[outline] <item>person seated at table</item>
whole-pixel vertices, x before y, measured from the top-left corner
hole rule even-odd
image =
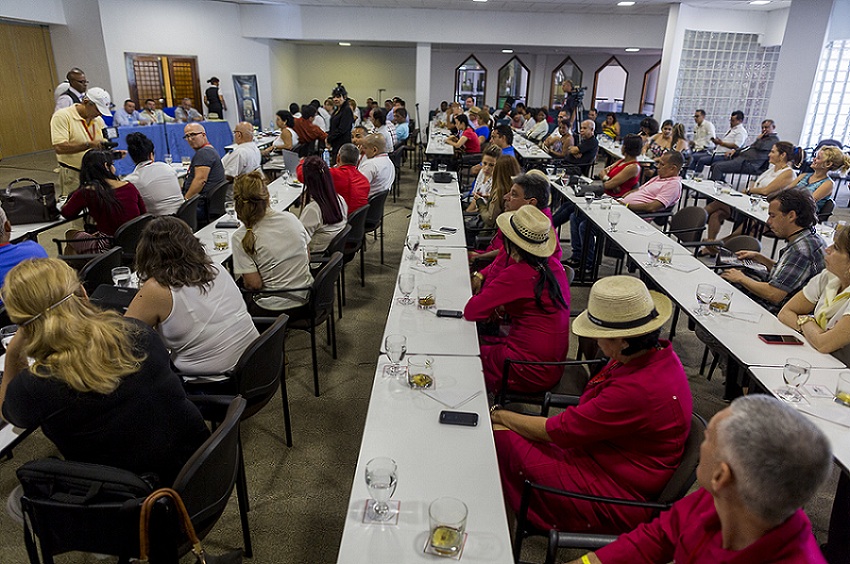
[[[567,121],[561,121],[555,131],[544,140],[543,147],[545,151],[554,157],[559,158],[565,158],[568,154],[570,149],[574,144],[574,140],[571,131],[571,124]]]
[[[203,125],[199,123],[189,123],[184,128],[184,137],[190,147],[195,151],[192,157],[189,168],[183,182],[184,197],[189,200],[196,194],[201,194],[205,196],[213,189],[227,182],[223,164],[218,152],[209,142]],[[206,202],[202,199],[198,207],[198,217],[204,217],[206,213]]]
[[[160,109],[156,109],[156,101],[152,99],[146,99],[143,110],[140,112],[139,119],[139,124],[144,125],[170,123],[176,121],[172,117],[166,114]]]
[[[476,177],[469,193],[469,204],[466,211],[471,212],[477,211],[478,207],[477,200],[482,199],[488,200],[491,192],[493,177],[493,172],[495,167],[496,161],[501,154],[501,149],[494,145],[490,145],[483,151],[481,164],[472,168],[473,172],[477,169]]]
[[[386,151],[391,152],[398,142],[395,133],[395,126],[389,127],[384,110],[377,107],[372,113],[370,117],[374,129],[374,133],[382,135],[385,140]]]
[[[566,164],[589,169],[595,163],[598,151],[598,142],[594,134],[595,123],[590,120],[581,121],[579,135],[579,144],[569,147],[568,152],[564,161]]]
[[[687,562],[695,564],[708,564],[740,562],[826,564],[803,508],[810,501],[830,473],[832,458],[829,440],[821,430],[806,417],[778,399],[764,395],[752,395],[736,399],[711,419],[701,446],[699,465],[697,469],[698,490],[673,504],[672,508],[606,546],[575,560],[569,564],[610,564],[630,562]]]
[[[730,126],[723,138],[714,137],[711,141],[716,146],[712,152],[706,151],[703,155],[695,156],[691,163],[691,167],[696,174],[700,174],[706,165],[711,165],[715,162],[725,159],[729,153],[730,154],[744,146],[748,135],[747,131],[742,125],[745,117],[742,111],[736,110],[731,113],[730,118]]]
[[[514,133],[510,126],[504,124],[496,126],[491,132],[490,139],[491,145],[495,145],[501,149],[502,155],[512,156],[515,157],[515,151],[513,145],[512,146]]]
[[[360,155],[358,148],[352,143],[348,143],[341,146],[336,159],[336,166],[332,167],[330,171],[336,193],[340,195],[346,204],[349,215],[368,203],[370,188],[369,180],[358,170],[357,165]]]
[[[454,124],[458,132],[456,135],[451,135],[446,139],[446,143],[454,147],[457,152],[468,154],[475,154],[481,152],[481,147],[478,136],[469,124],[468,117],[464,114],[460,114],[454,117]]]
[[[134,185],[142,196],[147,212],[156,215],[171,215],[176,213],[185,200],[183,196],[175,168],[163,162],[155,162],[155,150],[153,142],[142,133],[136,132],[128,135],[126,139],[128,153],[136,165],[133,171],[123,179]]]
[[[38,242],[29,239],[13,244],[10,242],[12,227],[11,223],[2,207],[0,207],[0,288],[2,288],[6,274],[16,265],[25,260],[37,258],[47,258],[47,252]]]
[[[333,238],[344,229],[347,223],[348,208],[345,200],[334,190],[334,183],[330,170],[322,159],[317,156],[310,156],[299,164],[303,172],[304,188],[301,199],[301,207],[300,220],[310,238],[308,249],[311,254],[320,254],[324,252]]]
[[[253,132],[253,125],[247,122],[239,122],[233,130],[234,141],[236,145],[233,150],[226,154],[221,159],[225,172],[225,176],[228,181],[232,181],[236,176],[247,174],[254,171],[261,171],[261,162],[262,158],[259,149],[254,141]]]
[[[664,153],[671,150],[682,152],[688,148],[687,139],[681,138],[674,140],[673,136],[674,124],[672,120],[665,120],[661,127],[661,131],[650,137],[643,150],[644,155],[652,158],[657,162]]]
[[[184,464],[209,435],[200,412],[187,398],[180,379],[171,370],[167,350],[157,334],[142,323],[99,308],[90,303],[76,272],[62,260],[45,258],[22,262],[8,273],[2,295],[9,318],[20,327],[7,348],[0,398],[3,419],[26,430],[40,427],[66,460],[113,466],[139,474],[154,473],[157,485],[171,485]]]
[[[274,151],[287,150],[294,150],[299,144],[299,138],[294,129],[295,119],[292,113],[285,110],[281,110],[276,113],[275,123],[280,133],[270,146],[263,150],[262,153],[265,157],[269,155]]]
[[[475,208],[468,211],[478,211],[481,227],[491,229],[495,227],[496,219],[504,210],[505,195],[510,191],[514,177],[520,174],[521,168],[516,158],[508,155],[501,155],[496,158],[493,168],[490,192],[487,197],[473,194]],[[486,149],[484,158],[488,158]]]
[[[811,164],[812,172],[800,175],[796,187],[803,188],[811,192],[817,205],[817,212],[821,211],[826,202],[832,198],[834,184],[832,179],[828,176],[829,172],[837,171],[846,172],[850,166],[850,156],[845,155],[840,148],[832,146],[823,146],[816,154]]]
[[[606,114],[606,118],[601,127],[601,133],[607,137],[612,141],[615,141],[620,138],[620,125],[617,121],[616,114],[610,112]]]
[[[470,321],[485,321],[508,316],[510,327],[507,337],[482,342],[480,348],[486,388],[490,393],[501,390],[504,359],[539,361],[565,361],[569,345],[569,286],[564,268],[553,256],[558,241],[549,217],[532,205],[523,205],[518,211],[502,213],[495,221],[504,237],[505,265],[467,303],[464,309],[464,318]],[[516,392],[538,392],[551,389],[559,382],[563,367],[517,366],[513,367],[508,379],[509,390]]]
[[[359,149],[361,156],[363,153],[361,143],[364,138],[369,135],[368,128],[364,125],[360,125],[354,127],[352,131],[352,143]],[[359,165],[359,158],[358,163]]]
[[[435,111],[433,118],[433,121],[435,124],[446,123],[449,106],[448,102],[445,100],[443,100]]]
[[[768,169],[745,189],[746,194],[754,194],[767,197],[793,184],[796,175],[791,165],[799,166],[803,153],[801,149],[788,142],[781,141],[774,144],[768,155],[769,163]],[[732,209],[729,205],[718,201],[713,201],[704,207],[708,215],[707,234],[707,240],[715,240],[725,220],[731,217]],[[701,251],[701,255],[712,255],[717,251],[707,248]],[[740,234],[739,230],[731,235]]]
[[[741,174],[757,174],[768,160],[770,150],[779,139],[775,131],[775,121],[766,118],[761,124],[761,133],[749,146],[725,153],[726,160],[715,161],[712,165],[709,178],[714,181],[723,180],[726,174],[734,173]]]
[[[588,382],[578,404],[553,417],[530,416],[496,408],[491,415],[503,489],[507,505],[517,512],[525,481],[585,494],[649,501],[658,496],[681,462],[692,419],[692,395],[684,369],[670,342],[659,338],[663,326],[672,314],[672,302],[664,295],[649,291],[641,280],[630,276],[611,276],[597,281],[591,288],[587,309],[573,321],[573,334],[594,339],[610,362]],[[627,531],[650,518],[651,512],[645,509],[590,502],[557,496],[533,500],[528,512],[530,524],[536,528],[612,534]]]
[[[526,138],[533,142],[541,142],[549,132],[549,125],[547,119],[547,112],[545,108],[540,108],[535,110],[534,125],[528,129],[524,129],[524,134]]]
[[[135,268],[141,284],[139,291],[129,306],[125,315],[142,321],[157,331],[170,354],[172,366],[191,383],[193,374],[218,375],[233,368],[246,348],[259,336],[237,285],[225,268],[214,264],[201,242],[186,223],[176,217],[166,216],[153,219],[143,231],[136,250]]]
[[[478,137],[480,146],[483,147],[488,141],[491,134],[491,130],[489,124],[489,110],[479,109],[477,107],[473,107],[469,114],[470,122],[470,126],[474,129],[475,133]]]
[[[317,117],[316,108],[311,105],[305,105],[301,107],[301,117],[295,116],[293,128],[297,135],[299,143],[297,147],[301,156],[307,156],[315,153],[315,141],[324,142],[327,138],[327,133],[320,127],[312,122]]]
[[[301,106],[298,105],[298,103],[294,102],[289,105],[289,110],[295,119],[301,118],[302,117],[301,110]]]
[[[196,121],[204,121],[204,116],[194,108],[192,106],[192,100],[189,98],[183,98],[180,105],[175,108],[175,121],[184,123]]]
[[[836,233],[833,244],[825,250],[825,269],[814,277],[782,307],[778,315],[779,320],[788,326],[800,332],[814,348],[823,353],[830,353],[846,364],[850,361],[850,230],[844,229]]]
[[[111,238],[122,224],[147,212],[145,202],[137,189],[132,183],[119,179],[116,174],[111,151],[97,150],[90,150],[83,155],[80,176],[80,187],[72,193],[60,211],[61,215],[68,219],[76,217],[86,210],[90,218],[94,220],[97,231],[91,234],[74,228],[65,232],[65,239],[74,240],[65,247],[66,254],[100,253],[112,247]]]
[[[236,276],[241,276],[244,287],[249,290],[280,290],[309,287],[314,281],[309,269],[309,256],[308,247],[310,240],[307,231],[297,217],[288,211],[276,211],[269,206],[270,199],[266,182],[257,172],[236,178],[234,182],[234,196],[237,216],[241,224],[232,236],[233,262],[233,271]],[[307,293],[299,291],[286,295],[255,295],[250,310],[252,314],[263,316],[277,316],[280,312],[304,305]]]
[[[523,104],[517,104],[516,110],[523,118],[522,125],[519,132],[524,135],[533,129],[537,123],[536,117],[536,113],[533,108],[527,107]]]
[[[369,135],[361,141],[361,150],[363,154],[357,169],[368,179],[370,185],[369,196],[391,189],[395,178],[395,167],[389,157],[385,146],[386,140],[382,134],[374,133]]]
[[[125,126],[130,126],[139,125],[140,119],[140,114],[136,109],[136,103],[132,100],[126,99],[121,110],[116,110],[113,114],[113,123],[116,127]]]
[[[397,144],[400,145],[405,143],[410,135],[409,126],[409,121],[407,111],[404,107],[400,107],[395,110],[393,118],[396,130]]]

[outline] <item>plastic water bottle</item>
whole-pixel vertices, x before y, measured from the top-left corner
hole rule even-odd
[[[331,164],[330,161],[330,156],[329,151],[326,147],[323,152],[323,156],[322,157],[324,161],[330,169]]]

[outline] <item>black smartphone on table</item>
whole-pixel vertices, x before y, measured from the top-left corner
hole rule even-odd
[[[439,420],[441,424],[468,426],[472,427],[477,426],[479,417],[477,413],[469,412],[461,412],[445,410],[441,411]]]
[[[783,345],[802,345],[804,342],[795,336],[791,335],[767,334],[759,334],[758,337],[764,342],[768,344]]]

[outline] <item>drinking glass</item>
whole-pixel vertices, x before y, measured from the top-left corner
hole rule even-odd
[[[608,216],[608,220],[610,227],[610,232],[615,232],[617,231],[616,227],[619,222],[621,215],[619,211],[609,211]]]
[[[388,503],[395,491],[397,483],[397,464],[393,459],[386,457],[376,457],[367,462],[365,472],[365,479],[374,503],[371,508],[374,515],[374,520],[382,521],[387,520],[392,516]]]
[[[427,356],[420,355],[408,357],[407,374],[409,388],[420,390],[432,388],[433,382],[433,359]]]
[[[835,401],[844,405],[850,406],[850,372],[843,371],[838,373],[838,380],[835,395]],[[2,330],[0,330],[0,334],[2,334]]]
[[[181,163],[184,167],[188,167],[190,165],[191,161],[191,157],[189,156],[182,156],[181,159]]]
[[[422,170],[425,172],[426,176],[430,176],[431,164],[430,162],[424,162],[422,166]]]
[[[419,285],[417,288],[417,293],[418,307],[421,309],[428,309],[434,307],[436,304],[436,287],[433,285]]]
[[[551,178],[553,175],[554,177],[555,168],[552,166],[547,166],[546,168],[546,172],[547,176]]]
[[[390,376],[397,376],[400,371],[400,362],[404,359],[406,352],[406,337],[403,335],[388,335],[385,340],[385,347],[387,356],[392,364],[385,372]]]
[[[164,155],[164,162],[169,165],[171,165],[173,161],[173,159],[172,154],[169,153]]]
[[[430,192],[425,195],[424,202],[426,206],[434,206],[436,203],[436,195]]]
[[[399,289],[404,296],[398,300],[398,303],[405,305],[410,305],[414,303],[414,299],[409,298],[415,288],[415,276],[411,273],[403,273],[399,275],[398,284]]]
[[[416,260],[416,253],[419,247],[419,234],[412,234],[407,236],[405,242],[405,246],[411,254],[411,260]]]
[[[111,270],[111,274],[114,286],[123,287],[129,287],[131,272],[130,268],[122,266],[123,267],[116,267]]]
[[[804,398],[799,388],[803,384],[808,380],[811,369],[811,365],[805,361],[797,358],[788,358],[783,369],[783,378],[787,385],[777,390],[777,396],[785,401],[794,403],[799,402]]]
[[[235,217],[235,212],[236,214],[235,206],[235,202],[231,201],[229,201],[225,203],[225,211],[231,220],[236,218]]]
[[[608,197],[609,196],[605,196],[600,199],[600,209],[605,210],[610,210],[612,205],[612,198]]]
[[[768,211],[769,207],[769,203],[767,199],[766,198],[762,198],[759,203],[759,207],[761,211],[766,212]]]
[[[0,328],[0,344],[2,344],[3,349],[8,349],[9,344],[16,333],[18,329],[18,325],[14,324],[12,325],[8,325]]]
[[[673,245],[662,245],[662,249],[659,258],[659,263],[662,265],[669,265],[672,263],[673,253]]]
[[[443,163],[439,163],[441,164],[438,164],[438,171],[443,172],[447,171],[447,164]]]
[[[693,180],[695,175],[695,171],[693,170],[687,170],[685,176],[686,180]]]
[[[215,251],[223,251],[227,250],[229,246],[228,235],[227,231],[214,231],[212,235],[214,244]]]
[[[707,316],[711,315],[708,307],[714,298],[716,291],[716,289],[714,285],[702,283],[697,285],[696,296],[699,306],[695,313],[700,316]]]
[[[448,556],[456,554],[462,547],[468,513],[468,509],[465,503],[458,499],[449,497],[443,497],[432,502],[429,507],[429,522],[430,526],[429,543],[431,548],[438,554]]]
[[[759,203],[761,199],[758,195],[750,195],[749,197],[750,205],[750,209],[754,211],[758,209]]]
[[[418,210],[419,220],[419,229],[424,231],[431,230],[431,210],[424,206],[420,206],[422,207]]]
[[[647,246],[647,251],[649,258],[649,262],[644,264],[650,267],[654,267],[658,266],[658,260],[663,247],[662,243],[654,241],[650,241]]]
[[[431,246],[423,247],[423,264],[426,266],[438,266],[438,257],[439,255],[437,247]]]
[[[585,196],[586,206],[588,210],[591,208],[591,205],[594,200],[594,194],[589,192],[585,194]]]

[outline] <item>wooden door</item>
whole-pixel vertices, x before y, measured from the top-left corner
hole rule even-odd
[[[146,99],[152,99],[157,101],[158,107],[172,105],[167,102],[163,76],[163,62],[161,56],[125,53],[125,63],[128,79],[130,98],[137,102],[137,107],[142,108]]]
[[[170,107],[179,105],[183,97],[191,99],[193,107],[203,113],[203,108],[196,57],[132,53],[125,53],[125,62],[131,99],[136,100],[141,106],[147,98],[156,99],[161,107]]]
[[[173,102],[174,105],[179,105],[183,98],[188,98],[192,100],[192,106],[200,112],[204,114],[203,101],[201,94],[199,77],[197,67],[197,58],[185,56],[169,56],[168,61],[169,77]]]
[[[12,156],[50,149],[52,145],[50,138],[50,121],[55,103],[53,96],[56,75],[49,32],[46,26],[0,23],[0,75],[8,78],[0,89],[0,156]]]

